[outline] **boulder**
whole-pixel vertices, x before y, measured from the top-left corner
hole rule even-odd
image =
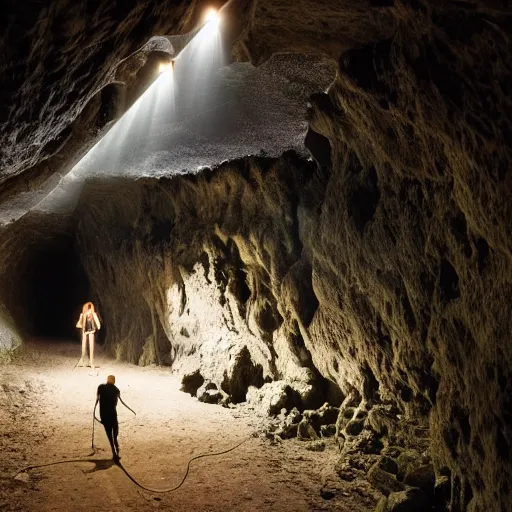
[[[349,438],[352,442],[351,446],[355,449],[365,454],[380,454],[384,446],[381,440],[373,431],[365,429],[356,437]]]
[[[204,403],[215,404],[221,403],[224,398],[229,398],[220,389],[219,391],[216,384],[210,381],[205,381],[196,392],[196,395],[199,401]]]
[[[0,303],[0,358],[5,357],[8,353],[21,345],[22,341],[22,336],[16,328],[14,322],[4,306]]]
[[[350,482],[356,479],[360,474],[360,472],[354,469],[351,465],[349,460],[345,459],[340,459],[335,466],[335,470],[339,477],[341,479],[345,481]]]
[[[397,476],[398,480],[403,480],[408,472],[412,469],[420,465],[420,455],[417,451],[409,449],[401,452],[397,459],[398,466],[399,468]]]
[[[412,487],[416,487],[421,489],[427,494],[433,494],[436,481],[434,469],[432,464],[427,464],[413,469],[407,473],[404,479],[404,483]]]
[[[380,460],[372,466],[367,475],[368,480],[372,485],[386,496],[388,496],[392,493],[403,491],[406,486],[397,480],[394,475],[380,468]]]
[[[308,440],[312,439],[313,440],[317,439],[317,435],[316,432],[306,419],[303,419],[298,425],[297,437],[301,440]]]
[[[451,479],[447,476],[443,475],[436,479],[434,487],[434,504],[437,509],[441,510],[445,510],[451,498]]]
[[[281,424],[275,432],[275,435],[278,436],[282,439],[288,439],[292,438],[297,437],[298,428],[298,424],[292,424],[288,425],[284,424]]]
[[[403,491],[391,493],[388,497],[386,512],[427,512],[429,509],[429,502],[425,494],[419,489],[415,488],[411,488]]]
[[[260,389],[251,386],[247,393],[247,400],[248,404],[262,413],[270,416],[274,416],[279,414],[282,408],[289,410],[293,408],[295,401],[294,393],[292,389],[286,382],[279,381],[264,384]]]
[[[331,406],[326,402],[323,406],[316,410],[304,410],[303,416],[308,419],[308,421],[318,434],[320,434],[322,426],[336,423],[339,413],[339,408]]]
[[[320,433],[322,437],[326,437],[325,438],[334,436],[336,433],[336,426],[335,424],[331,424],[329,425],[322,425],[320,429]]]
[[[374,508],[374,512],[386,512],[387,510],[387,503],[388,501],[386,497],[382,497],[379,501],[375,509]]]
[[[366,422],[366,425],[379,435],[384,435],[389,434],[393,432],[396,421],[396,416],[394,417],[389,411],[379,408],[373,408],[368,414]]]
[[[193,396],[196,396],[198,390],[203,384],[205,380],[198,369],[194,371],[186,374],[182,378],[182,384],[180,390],[189,393]]]
[[[223,394],[219,391],[215,389],[209,389],[205,390],[200,394],[199,393],[197,397],[200,402],[211,404],[219,404],[223,398]]]
[[[351,436],[355,436],[359,435],[362,431],[364,427],[364,422],[361,420],[356,419],[351,421],[346,425],[345,430],[346,433]]]
[[[320,440],[316,440],[309,442],[306,446],[307,450],[316,452],[320,452],[324,451],[326,446],[324,441]]]
[[[280,417],[284,417],[283,418],[276,430],[275,434],[279,436],[282,439],[286,439],[296,437],[298,429],[298,425],[302,419],[302,415],[295,406],[288,415],[284,414],[286,411],[286,409],[282,409]]]
[[[325,404],[317,410],[317,414],[321,425],[335,424],[337,420],[339,413],[339,408],[331,406],[327,403],[323,403]]]
[[[218,388],[216,384],[208,380],[205,380],[203,384],[198,388],[196,392],[196,396],[198,397],[207,391],[212,390],[217,390]]]
[[[286,422],[288,425],[293,424],[298,424],[302,419],[302,415],[296,407],[294,407],[289,413],[286,418]]]
[[[385,456],[383,456],[378,462],[380,469],[387,472],[388,473],[395,475],[398,473],[398,464],[392,458]]]

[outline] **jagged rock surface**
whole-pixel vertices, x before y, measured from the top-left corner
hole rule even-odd
[[[348,422],[339,421],[337,432],[351,450],[373,456],[384,449],[378,442],[384,436],[407,437],[413,430],[430,449],[437,480],[448,467],[452,476],[451,510],[502,511],[510,504],[512,460],[512,350],[510,342],[512,285],[511,136],[511,7],[499,2],[375,1],[344,1],[335,4],[257,2],[250,19],[233,48],[237,58],[261,62],[277,51],[320,51],[336,59],[339,74],[327,93],[313,97],[307,143],[318,166],[290,157],[232,163],[194,178],[140,182],[90,183],[75,214],[77,237],[85,266],[109,328],[108,345],[129,361],[171,363],[182,372],[198,371],[241,401],[249,385],[262,385],[266,377],[328,388],[322,377],[336,384],[356,409]],[[49,25],[37,20],[57,21],[52,10],[25,21],[43,32],[33,38],[39,67],[31,79],[20,62],[15,87],[2,88],[14,110],[2,112],[2,180],[38,163],[60,145],[59,135],[83,108],[92,91],[104,84],[110,67],[154,30],[162,30],[157,2],[148,2],[147,11],[137,6],[122,12],[112,41],[98,40],[97,52],[82,63],[82,46],[64,60],[69,65],[44,74],[46,48],[36,46]],[[3,283],[21,278],[23,265],[15,260],[10,245],[19,229],[2,232],[2,249],[13,257],[2,259]],[[340,465],[340,474],[370,471],[352,455]],[[392,403],[404,421],[373,412],[372,404]],[[108,48],[119,34],[133,34],[128,47]],[[66,91],[65,101],[44,103],[53,89]],[[76,63],[83,85],[66,86]],[[9,308],[16,308],[16,292],[2,286]],[[26,100],[39,85],[43,86],[42,104]],[[70,22],[61,45],[64,51],[77,26]],[[393,508],[408,498],[411,490],[390,497]],[[33,45],[26,38],[16,51],[23,57]],[[89,59],[103,59],[102,67],[90,74]],[[356,415],[368,410],[368,429]],[[100,38],[108,24],[90,29]],[[19,245],[31,239],[22,229]],[[186,13],[182,6],[170,24]]]

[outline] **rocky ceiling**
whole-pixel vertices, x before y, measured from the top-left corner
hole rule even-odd
[[[232,113],[236,148],[201,140],[215,156],[200,163],[216,169],[171,176],[204,158],[197,151],[187,154],[188,138],[182,139],[180,163],[165,159],[153,176],[151,165],[137,182],[130,173],[88,176],[65,217],[52,210],[26,212],[42,200],[152,82],[157,65],[182,49],[212,2],[61,1],[9,3],[1,20],[0,129],[0,205],[3,225],[0,240],[1,341],[5,347],[30,324],[24,276],[34,265],[34,248],[72,242],[109,330],[107,346],[119,357],[142,364],[154,362],[171,365],[191,378],[211,381],[234,401],[244,400],[253,385],[263,390],[279,381],[293,388],[304,408],[324,399],[343,399],[335,433],[341,447],[339,477],[364,473],[384,495],[380,510],[402,510],[397,494],[408,493],[401,480],[378,465],[367,471],[354,464],[355,453],[408,457],[429,476],[420,501],[409,510],[506,511],[511,501],[512,447],[512,301],[511,50],[512,9],[509,1],[438,0],[232,1],[223,8],[225,44],[235,62],[221,74],[226,94],[246,93]],[[250,138],[253,133],[263,142],[260,154]],[[245,112],[253,112],[251,126],[242,126]]]

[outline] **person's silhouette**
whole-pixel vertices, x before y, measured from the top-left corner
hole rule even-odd
[[[114,461],[118,462],[120,458],[119,456],[118,433],[119,429],[117,415],[117,402],[120,397],[120,391],[115,385],[115,376],[109,374],[106,384],[100,384],[97,390],[97,395],[95,408],[99,401],[100,407],[100,418],[103,425],[111,447]]]

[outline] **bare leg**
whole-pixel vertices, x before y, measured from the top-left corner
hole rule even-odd
[[[94,345],[95,337],[94,333],[91,333],[87,336],[89,336],[89,353],[91,368],[93,369],[95,368],[94,363]]]
[[[82,332],[82,352],[80,360],[78,364],[79,367],[84,366],[84,362],[86,355],[86,349],[87,343],[86,336],[84,332]]]

